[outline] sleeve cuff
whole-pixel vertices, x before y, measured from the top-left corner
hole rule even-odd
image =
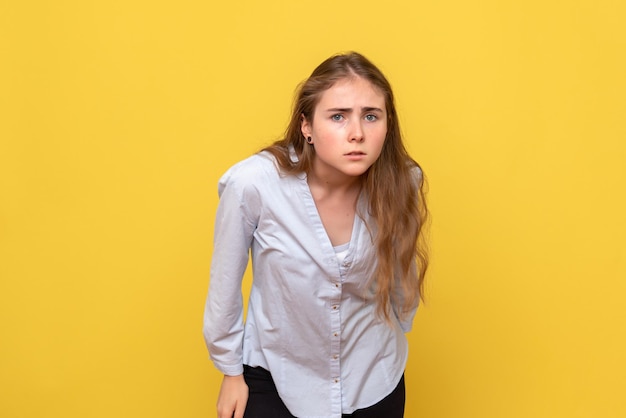
[[[217,369],[221,371],[224,375],[231,376],[235,376],[243,374],[243,364],[231,365],[221,365],[214,362],[215,365]]]

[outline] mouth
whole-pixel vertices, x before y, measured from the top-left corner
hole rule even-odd
[[[363,152],[359,151],[354,151],[350,152],[343,155],[350,156],[362,156],[367,155]]]

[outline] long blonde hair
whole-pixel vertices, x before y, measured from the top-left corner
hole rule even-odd
[[[387,117],[387,133],[380,156],[362,177],[364,190],[368,198],[369,213],[375,224],[375,241],[378,263],[373,278],[378,312],[385,320],[390,320],[390,309],[392,305],[398,308],[396,313],[402,320],[423,296],[424,277],[428,266],[428,254],[423,230],[428,214],[424,197],[424,178],[420,165],[409,156],[403,143],[392,90],[390,84],[380,70],[365,57],[355,51],[330,57],[317,67],[310,76],[298,88],[295,99],[291,119],[283,139],[264,149],[274,155],[280,168],[288,173],[309,173],[315,154],[314,147],[305,146],[305,139],[301,131],[301,121],[303,116],[308,120],[313,120],[313,114],[323,92],[331,87],[338,81],[355,75],[369,81],[381,91],[385,98]],[[298,159],[294,162],[290,157],[290,148],[294,149]]]

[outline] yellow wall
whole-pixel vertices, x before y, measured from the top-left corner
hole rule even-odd
[[[410,337],[407,418],[626,417],[626,195],[626,16],[624,3],[616,0],[546,1],[290,1],[69,1],[2,2],[0,17],[0,417],[212,417],[220,377],[208,361],[201,334],[201,319],[208,278],[217,178],[230,165],[279,136],[287,120],[293,89],[320,61],[338,50],[359,50],[381,66],[394,85],[409,148],[426,169],[431,187],[433,265],[429,278],[429,305],[421,309]]]

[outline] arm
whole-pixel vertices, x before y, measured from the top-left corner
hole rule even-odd
[[[231,169],[221,179],[219,185],[220,201],[216,216],[213,257],[211,267],[211,278],[204,316],[204,336],[213,363],[225,375],[218,399],[218,416],[232,418],[233,414],[237,417],[242,417],[248,397],[248,389],[243,378],[243,303],[241,289],[241,283],[248,261],[248,256],[253,234],[256,227],[258,216],[251,211],[260,206],[256,189],[237,174],[236,170]]]
[[[407,310],[404,315],[400,315],[406,296],[398,277],[396,277],[395,285],[393,292],[392,302],[394,314],[399,320],[400,327],[405,333],[410,331],[412,327],[414,317],[418,308],[420,295],[418,294],[416,300],[412,301],[411,305],[406,308]],[[416,165],[411,170],[411,175],[413,180],[414,192],[413,196],[418,202],[421,207],[419,211],[422,218],[420,220],[421,223],[425,222],[427,213],[424,203],[418,201],[424,197],[420,191],[422,187],[424,179],[423,174],[420,167]],[[409,265],[410,277],[417,277],[418,271],[418,259],[416,254]],[[416,237],[419,246],[420,236]],[[397,266],[397,271],[401,271],[400,266]],[[421,230],[420,234],[425,233]],[[417,282],[413,285],[417,286]]]
[[[222,382],[218,398],[217,407],[218,418],[243,418],[244,413],[248,397],[248,388],[242,375],[234,376],[227,376],[225,375]]]
[[[403,319],[401,319],[400,311],[405,298],[404,297],[404,293],[401,285],[397,279],[396,284],[394,290],[395,296],[395,303],[392,303],[392,306],[394,314],[398,320],[401,328],[405,333],[411,331],[414,318],[416,314],[419,304],[419,296],[418,298],[408,312],[405,314]],[[415,272],[417,266],[414,261],[410,268]]]

